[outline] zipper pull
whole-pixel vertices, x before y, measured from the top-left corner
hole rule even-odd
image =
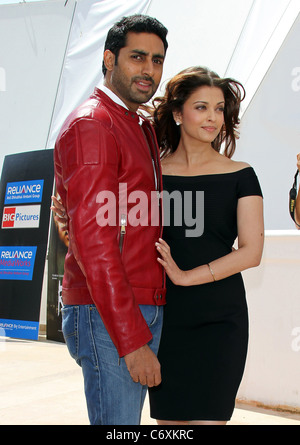
[[[123,236],[126,232],[126,215],[121,215],[121,233]]]

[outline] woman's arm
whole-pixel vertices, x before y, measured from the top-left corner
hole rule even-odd
[[[63,205],[60,197],[52,196],[53,205],[50,208],[54,214],[54,219],[58,222],[62,224],[63,224],[62,230],[68,230],[68,218],[65,207]]]
[[[162,258],[157,259],[165,268],[166,272],[171,280],[177,285],[182,286],[189,286],[198,285],[221,280],[250,268],[258,266],[261,261],[264,243],[263,199],[258,196],[250,196],[239,199],[237,212],[238,234],[238,249],[225,256],[213,261],[208,265],[203,265],[188,271],[183,271],[178,268],[171,255],[169,246],[161,239],[156,246]]]

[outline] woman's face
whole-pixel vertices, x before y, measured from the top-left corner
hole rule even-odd
[[[174,117],[176,121],[181,123],[181,136],[188,140],[188,139],[211,144],[219,134],[224,123],[224,114],[225,100],[221,88],[215,87],[204,86],[197,89],[188,99],[183,106],[182,112],[174,113]]]

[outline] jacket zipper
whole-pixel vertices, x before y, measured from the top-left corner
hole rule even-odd
[[[122,214],[120,223],[121,223],[120,230],[120,234],[119,245],[120,251],[122,254],[123,249],[124,239],[126,232],[126,226],[127,220],[126,215]]]
[[[149,144],[143,128],[141,127],[140,127],[145,141],[149,151],[152,163],[154,175],[155,189],[158,195],[160,194],[159,186],[159,182],[158,173],[160,174],[159,163],[158,165],[157,154],[157,150],[156,153],[156,163],[153,156],[151,148]],[[149,132],[152,139],[154,149],[157,149],[154,147],[156,147],[154,139],[152,133],[147,128],[145,129]],[[159,206],[160,204],[160,200],[158,200]]]
[[[162,222],[162,209],[160,203],[160,194],[161,174],[160,161],[159,157],[156,143],[153,136],[152,132],[146,127],[147,132],[150,133],[151,139],[152,137],[153,147],[155,151],[156,159],[156,163],[153,156],[152,151],[144,131],[142,127],[140,126],[142,132],[150,153],[151,158],[154,172],[155,186],[158,197],[158,203],[160,210],[160,214],[161,220]],[[163,269],[162,275],[163,274],[162,285],[163,289],[165,287],[166,275]],[[162,236],[163,227],[161,222],[160,232],[160,236]]]

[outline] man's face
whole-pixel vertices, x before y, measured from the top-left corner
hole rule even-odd
[[[110,72],[110,85],[114,92],[120,97],[130,110],[136,111],[139,105],[143,103],[147,103],[155,93],[159,85],[162,75],[165,52],[163,42],[157,35],[148,33],[135,33],[131,32],[127,34],[127,43],[125,47],[121,49],[117,60],[117,64],[114,64]]]

